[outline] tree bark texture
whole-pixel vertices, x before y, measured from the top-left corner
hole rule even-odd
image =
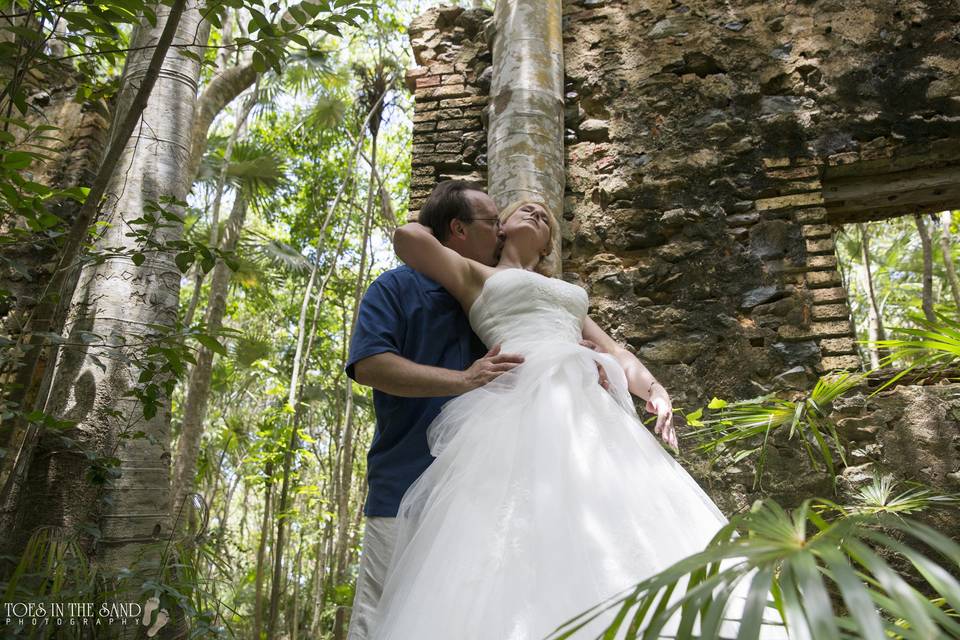
[[[563,55],[560,0],[500,0],[494,9],[493,68],[489,102],[488,157],[489,161],[488,192],[500,209],[519,200],[533,200],[544,203],[560,223],[562,216],[565,179],[563,139]],[[554,250],[551,256],[551,271],[557,276],[560,271],[560,236],[553,238]]]
[[[140,247],[128,234],[131,221],[142,216],[147,203],[168,195],[183,201],[184,165],[191,146],[190,135],[200,64],[171,47],[164,58],[153,93],[124,147],[106,188],[102,219],[106,223],[93,245],[105,258],[84,263],[71,299],[64,329],[70,344],[83,344],[85,336],[98,335],[104,342],[60,349],[45,406],[47,414],[77,423],[69,432],[77,447],[65,447],[59,433],[42,436],[29,468],[27,483],[31,491],[31,503],[20,508],[15,537],[22,540],[37,526],[52,525],[93,534],[94,562],[109,572],[131,564],[142,548],[170,534],[169,474],[170,404],[162,389],[156,414],[145,419],[141,404],[128,393],[139,383],[140,363],[118,357],[142,356],[144,344],[154,339],[157,329],[150,326],[174,327],[177,317],[180,273],[171,250],[145,251],[143,263],[135,264],[131,257]],[[155,28],[145,21],[135,31],[123,74],[118,113],[125,114],[138,92],[170,10],[160,4]],[[202,25],[199,7],[191,0],[177,25],[174,44],[192,44]],[[83,450],[92,452],[110,465],[110,458],[117,458],[119,476],[99,486],[90,482],[91,465]],[[180,238],[182,225],[167,219],[164,226],[152,229],[149,236],[159,244]]]
[[[186,494],[193,490],[196,472],[198,455],[209,398],[214,352],[202,344],[197,355],[197,362],[192,369],[188,380],[183,410],[183,418],[174,461],[173,486],[174,510]],[[223,260],[218,260],[212,272],[208,304],[205,317],[206,332],[213,334],[221,329],[226,308],[227,296],[232,270]],[[247,204],[243,194],[238,192],[233,203],[220,249],[229,253],[235,250],[243,226],[247,208]]]

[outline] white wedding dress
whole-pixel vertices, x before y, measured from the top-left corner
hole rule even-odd
[[[434,462],[407,491],[400,505],[398,541],[375,618],[373,640],[540,640],[574,616],[688,555],[701,551],[727,520],[713,502],[638,420],[621,366],[613,358],[578,345],[588,306],[587,293],[578,286],[517,268],[495,272],[486,282],[468,317],[475,331],[487,346],[502,343],[502,353],[523,353],[526,362],[496,380],[448,402],[427,431]],[[612,612],[574,637],[593,638],[611,622]],[[596,382],[598,360],[611,379],[609,392]]]

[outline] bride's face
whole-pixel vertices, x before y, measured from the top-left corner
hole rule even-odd
[[[506,238],[529,237],[542,253],[549,251],[551,231],[549,221],[549,212],[540,204],[531,202],[522,205],[502,223],[502,229]]]

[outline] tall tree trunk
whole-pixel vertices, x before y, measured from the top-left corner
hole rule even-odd
[[[936,322],[936,317],[934,313],[933,298],[933,258],[932,243],[930,235],[922,216],[919,214],[914,214],[914,218],[921,241],[923,253],[922,307],[923,312],[928,322]]]
[[[304,547],[303,535],[303,531],[301,528],[300,542],[296,557],[295,565],[293,599],[289,634],[290,640],[297,640],[299,627],[299,619],[300,615],[299,611],[300,597],[300,578],[302,567],[303,545]]]
[[[338,583],[345,579],[348,558],[350,522],[349,509],[353,467],[354,411],[352,380],[345,376],[345,412],[343,433],[339,449],[340,464],[337,503],[337,541],[336,570]],[[357,320],[360,302],[368,276],[368,247],[374,208],[375,183],[372,170],[368,189],[359,268],[354,295],[351,321],[348,327],[348,335],[344,335],[344,343],[348,344]],[[343,609],[339,609],[335,619],[334,640],[342,640],[346,631],[346,617]],[[372,148],[371,157],[376,161],[377,138],[375,134],[372,138]]]
[[[105,195],[114,199],[115,210],[134,204],[138,194],[131,193],[121,202],[115,202],[126,192],[117,188],[126,182],[118,168],[128,171],[134,168],[131,162],[136,154],[142,162],[146,152],[135,153],[137,141],[145,137],[134,133],[138,126],[160,125],[164,132],[170,123],[163,119],[163,109],[169,110],[169,104],[159,108],[156,100],[150,105],[149,100],[155,86],[170,90],[166,101],[185,99],[185,90],[175,84],[195,82],[199,75],[199,66],[175,52],[170,53],[170,43],[189,44],[195,36],[204,45],[206,36],[196,8],[184,0],[177,0],[167,11],[159,11],[157,24],[151,28],[145,21],[134,33],[132,46],[143,45],[142,49],[134,49],[127,58],[108,145],[84,203],[79,207],[59,256],[56,268],[41,294],[39,303],[27,321],[29,343],[21,346],[25,350],[14,387],[21,389],[20,407],[27,411],[32,408],[44,409],[56,363],[59,359],[57,344],[50,344],[45,335],[61,334],[78,277],[76,263]],[[41,433],[37,425],[18,420],[7,424],[13,434],[7,443],[15,443],[16,449],[0,463],[0,506],[4,515],[0,528],[14,530],[17,526],[19,494]],[[23,544],[22,535],[15,535],[5,537],[2,549],[15,552]],[[7,521],[7,514],[13,514],[13,520]],[[45,357],[46,367],[39,366]]]
[[[276,623],[279,610],[279,603],[281,588],[282,565],[287,521],[286,513],[290,482],[290,476],[295,452],[298,446],[298,423],[297,416],[298,410],[295,410],[293,419],[290,426],[291,431],[284,457],[281,490],[276,519],[277,527],[275,550],[273,579],[271,590],[268,624],[268,637],[273,637],[276,629]]]
[[[264,507],[258,547],[255,580],[255,590],[253,638],[259,640],[261,636],[263,604],[263,595],[262,588],[264,572],[266,561],[266,549],[271,530],[269,526],[271,510],[273,463],[267,462],[264,469],[266,478]]]
[[[553,215],[559,217],[562,212],[565,178],[563,136],[563,83],[562,0],[499,0],[494,7],[493,72],[491,81],[488,141],[489,175],[487,191],[501,209],[513,201],[530,199],[544,202]],[[555,237],[550,267],[554,274],[560,273],[560,237]]]
[[[954,303],[957,308],[958,313],[960,313],[960,284],[953,259],[952,250],[952,235],[950,230],[952,219],[952,212],[948,210],[940,213],[941,229],[940,242],[943,258],[944,265]]]
[[[199,75],[199,62],[173,49],[165,57],[154,91],[141,116],[141,124],[126,143],[105,191],[109,196],[103,215],[109,224],[95,241],[95,249],[107,256],[101,261],[84,263],[70,305],[65,327],[69,343],[82,344],[93,334],[103,339],[82,348],[62,349],[57,358],[45,407],[46,414],[77,423],[68,433],[79,445],[72,451],[63,447],[60,433],[41,438],[28,472],[31,502],[20,509],[15,538],[22,540],[37,526],[54,525],[80,532],[97,547],[96,564],[109,573],[129,565],[155,541],[170,534],[169,466],[168,461],[170,406],[163,384],[157,384],[153,413],[128,393],[140,384],[146,342],[156,339],[154,326],[172,327],[176,324],[180,273],[173,260],[176,251],[166,248],[142,254],[145,260],[134,263],[131,255],[140,248],[127,232],[145,227],[130,222],[143,215],[147,204],[168,195],[183,201],[183,160],[190,143],[188,138]],[[149,68],[150,56],[170,11],[160,4],[156,28],[145,22],[135,30],[123,75],[118,114],[125,114]],[[202,29],[200,11],[191,1],[179,22],[173,43],[188,45]],[[150,239],[162,245],[181,236],[181,224],[170,220],[149,230]],[[100,460],[92,468],[107,480],[99,486],[88,481],[91,463],[83,452],[90,452]],[[113,468],[120,476],[109,480]],[[113,136],[122,142],[122,131]],[[134,438],[139,431],[147,437]]]
[[[871,342],[868,346],[868,350],[872,368],[878,368],[882,356],[875,342],[879,340],[885,340],[886,336],[878,304],[876,298],[871,267],[871,255],[869,247],[869,235],[866,226],[862,223],[858,223],[857,228],[859,232],[861,242],[862,276],[863,285],[868,297],[868,337]]]
[[[181,430],[174,459],[173,494],[177,503],[193,489],[196,466],[209,397],[214,352],[202,344],[196,357],[197,361],[191,371],[186,389]],[[210,286],[209,301],[205,317],[206,331],[214,334],[220,330],[225,312],[228,290],[232,271],[223,260],[218,260],[213,270]],[[244,222],[247,209],[246,199],[242,193],[237,192],[225,230],[221,250],[231,252],[235,250]]]
[[[313,604],[310,628],[310,633],[312,637],[318,637],[320,633],[321,611],[322,599],[324,590],[323,588],[325,573],[323,570],[326,557],[324,553],[324,541],[327,535],[327,530],[329,526],[329,521],[323,523],[314,550],[313,593]]]
[[[210,247],[218,246],[220,241],[219,234],[219,216],[233,150],[246,121],[256,101],[254,96],[250,96],[241,109],[237,111],[235,124],[228,139],[224,154],[223,163],[218,177],[212,209],[209,242]],[[189,327],[192,323],[199,299],[205,274],[198,263],[195,268],[194,286],[189,304],[184,316],[184,325]]]

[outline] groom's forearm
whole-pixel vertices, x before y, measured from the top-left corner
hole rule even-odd
[[[366,358],[355,363],[354,368],[355,380],[359,383],[398,397],[438,397],[460,395],[470,389],[463,371],[459,371],[419,364],[390,352],[383,352]]]

